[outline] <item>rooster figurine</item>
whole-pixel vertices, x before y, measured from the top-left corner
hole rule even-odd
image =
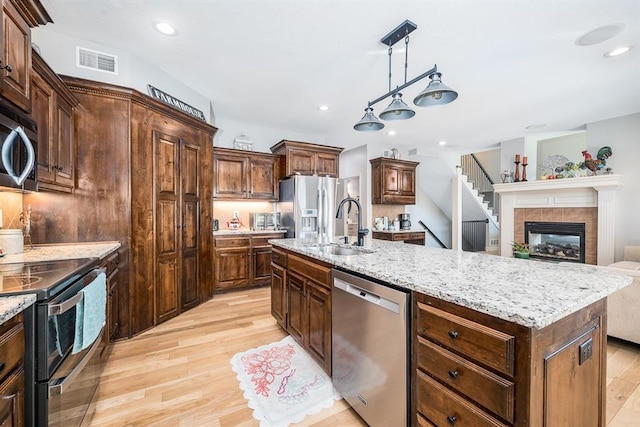
[[[606,161],[612,154],[612,150],[609,146],[604,146],[598,150],[597,156],[594,160],[592,156],[587,150],[582,151],[582,155],[584,156],[584,167],[592,171],[595,176],[598,170],[602,168],[606,165]]]

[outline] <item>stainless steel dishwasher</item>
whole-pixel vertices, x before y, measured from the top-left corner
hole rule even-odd
[[[334,268],[333,273],[332,308],[332,380],[335,388],[371,427],[407,426],[409,418],[408,414],[409,390],[409,340],[407,335],[409,318],[409,292],[395,289]]]

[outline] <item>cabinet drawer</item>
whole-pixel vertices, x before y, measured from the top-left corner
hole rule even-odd
[[[409,233],[409,235],[407,238],[407,240],[416,240],[425,239],[425,233],[423,232],[412,232],[414,233]]]
[[[425,418],[419,414],[417,414],[417,423],[418,427],[438,427],[436,426]]]
[[[320,265],[318,265],[306,260],[295,255],[288,255],[288,269],[293,270],[300,274],[309,278],[327,287],[331,287],[331,269]]]
[[[24,409],[25,387],[25,376],[23,368],[20,368],[13,371],[0,385],[0,422],[2,426],[6,426],[19,427],[24,425]]]
[[[282,238],[282,237],[281,233],[277,235],[262,235],[258,237],[251,237],[251,242],[252,246],[271,246],[269,242],[267,242],[271,239],[275,239]]]
[[[20,314],[8,322],[10,325],[3,325],[3,332],[0,338],[0,378],[4,378],[16,366],[20,364],[24,356],[25,348],[25,344],[24,329],[22,321],[22,315]]]
[[[250,237],[234,237],[232,238],[215,238],[214,243],[215,247],[219,248],[240,247],[249,247],[251,241]]]
[[[418,367],[473,400],[502,418],[511,422],[513,421],[514,396],[515,391],[513,383],[468,361],[421,337],[418,337],[418,354],[417,361]]]
[[[418,334],[422,335],[473,360],[513,377],[514,373],[514,367],[515,337],[466,319],[443,311],[422,303],[418,303]]]
[[[285,252],[280,249],[276,247],[273,247],[272,252],[272,259],[271,257],[272,262],[278,265],[285,267],[287,266],[287,256],[286,252]]]
[[[484,427],[488,426],[501,427],[509,426],[494,418],[476,406],[460,396],[451,391],[446,387],[422,372],[417,370],[417,410],[434,424],[438,426],[473,427]]]
[[[106,262],[106,274],[108,278],[111,274],[112,274],[114,270],[118,269],[120,259],[120,255],[118,251],[116,250],[117,251],[113,253],[107,257]]]

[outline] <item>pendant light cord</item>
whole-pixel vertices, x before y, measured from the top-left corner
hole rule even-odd
[[[389,86],[389,92],[391,92],[391,82],[392,74],[391,69],[392,63],[391,59],[392,55],[392,48],[390,45],[388,49],[389,66],[388,70]]]
[[[408,61],[408,55],[409,41],[409,37],[408,33],[405,37],[405,68],[404,81],[405,85],[407,81]]]

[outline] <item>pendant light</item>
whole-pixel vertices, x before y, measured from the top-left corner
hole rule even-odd
[[[458,94],[453,90],[441,82],[441,73],[437,72],[430,76],[431,81],[427,87],[413,100],[414,104],[418,106],[423,106],[441,105],[449,103],[453,101],[457,98]]]
[[[398,92],[393,95],[393,100],[389,106],[380,114],[380,119],[387,120],[403,120],[411,118],[415,115],[415,111],[411,110],[407,104],[402,101],[402,94]]]
[[[360,131],[377,131],[384,128],[384,124],[378,120],[373,113],[373,109],[370,107],[365,108],[365,114],[359,122],[354,125],[354,129]]]
[[[391,96],[393,100],[387,108],[380,113],[380,120],[404,120],[412,118],[416,114],[402,99],[402,95],[400,91],[427,77],[431,79],[429,85],[414,100],[414,104],[418,106],[429,106],[449,103],[455,100],[459,94],[441,82],[441,75],[436,65],[431,69],[407,82],[409,39],[409,34],[417,28],[416,23],[406,20],[380,40],[380,41],[388,47],[389,65],[389,92],[369,102],[364,116],[353,128],[358,131],[375,131],[383,129],[384,125],[373,114],[373,105]],[[391,66],[392,46],[403,38],[405,42],[404,84],[391,89]]]

